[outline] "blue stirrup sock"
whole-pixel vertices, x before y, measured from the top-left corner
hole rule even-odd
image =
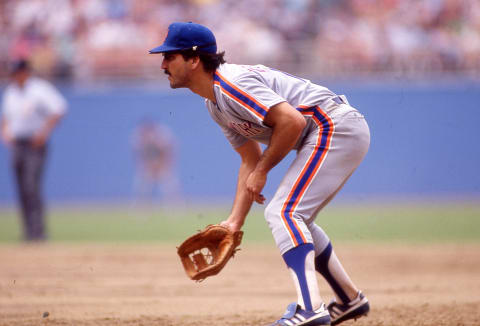
[[[305,243],[291,249],[283,254],[283,258],[289,269],[293,272],[292,274],[296,287],[299,300],[298,304],[305,310],[312,311],[319,308],[321,301],[318,290],[318,286],[315,274],[315,269],[313,260],[314,258],[314,246],[310,243]],[[311,263],[306,259],[312,259]]]
[[[350,300],[347,295],[338,282],[329,270],[328,265],[333,249],[330,241],[327,246],[315,259],[315,268],[325,279],[328,282],[332,289],[344,303],[348,303]]]

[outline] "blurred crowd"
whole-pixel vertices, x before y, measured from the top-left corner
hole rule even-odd
[[[441,73],[480,75],[480,0],[224,0],[0,0],[0,65],[5,68],[10,60],[27,56],[39,73],[53,77],[77,80],[93,80],[105,78],[156,78],[160,69],[160,57],[147,54],[149,49],[162,43],[168,26],[172,21],[192,21],[208,25],[216,35],[220,50],[225,50],[227,61],[238,63],[262,63],[293,72],[311,75],[340,76],[386,73],[426,76]],[[6,77],[6,69],[2,69],[1,77]]]

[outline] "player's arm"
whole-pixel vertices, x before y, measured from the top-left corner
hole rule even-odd
[[[260,146],[258,143],[252,140],[247,140],[246,143],[236,149],[241,158],[241,163],[238,174],[237,189],[231,213],[227,220],[221,223],[223,225],[229,227],[232,231],[236,231],[240,230],[252,205],[253,201],[246,187],[246,181],[248,177],[257,165],[262,154]]]
[[[268,172],[286,156],[292,149],[298,140],[302,132],[306,125],[306,121],[302,114],[285,101],[270,108],[263,122],[273,129],[270,143],[263,153],[255,168],[250,174],[247,179],[247,191],[249,192],[251,200],[254,200],[259,203],[263,204],[265,199],[260,193],[265,185]]]

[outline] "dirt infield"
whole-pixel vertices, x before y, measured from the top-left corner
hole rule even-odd
[[[176,256],[174,245],[66,245],[56,244],[35,246],[18,245],[0,246],[0,326],[39,325],[125,325],[137,326],[160,325],[263,325],[278,318],[288,303],[295,300],[295,293],[288,274],[275,248],[265,245],[258,247],[252,244],[243,246],[242,250],[220,275],[200,283],[195,283],[187,279]],[[337,251],[355,281],[369,297],[373,309],[367,318],[342,324],[359,326],[370,325],[394,326],[413,325],[439,326],[444,325],[480,325],[480,245],[418,246],[390,246],[380,245],[338,246]],[[318,279],[325,301],[329,301],[331,294],[324,280]]]

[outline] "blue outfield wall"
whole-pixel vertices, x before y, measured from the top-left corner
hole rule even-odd
[[[130,136],[138,122],[147,116],[170,126],[177,138],[178,152],[178,172],[184,197],[193,199],[210,197],[229,198],[234,192],[239,159],[208,114],[201,98],[185,90],[169,90],[161,80],[161,87],[134,85],[124,86],[92,87],[66,86],[60,88],[70,102],[69,113],[54,134],[51,144],[45,187],[49,199],[57,202],[110,201],[132,199],[134,167]],[[327,83],[319,81],[339,94],[346,94],[351,104],[364,113],[370,126],[372,138],[370,150],[365,160],[341,193],[341,197],[360,199],[376,196],[430,196],[459,195],[478,196],[480,192],[480,83],[457,81],[438,83],[367,83],[363,82]],[[0,146],[0,203],[9,204],[14,200],[14,186],[9,167],[9,154],[5,147]],[[265,194],[270,198],[293,156],[293,153],[270,174]]]

